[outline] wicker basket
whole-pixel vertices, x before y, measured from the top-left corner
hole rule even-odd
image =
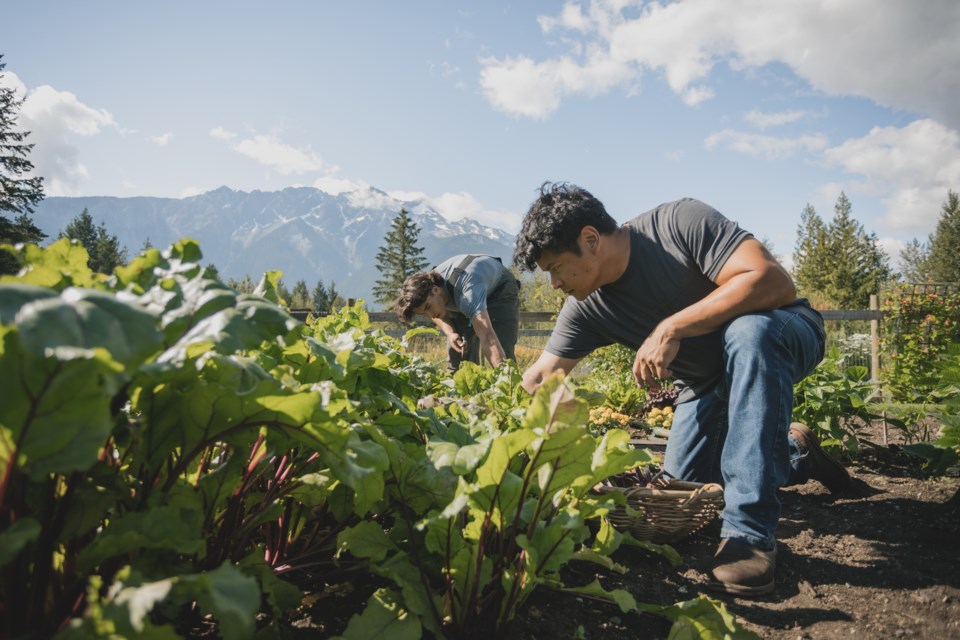
[[[627,487],[604,486],[599,489],[602,493],[617,492],[623,493],[629,506],[643,514],[636,516],[628,516],[625,509],[620,505],[608,518],[617,529],[630,534],[636,539],[662,543],[677,541],[697,531],[715,519],[723,507],[723,488],[716,483],[704,484],[673,479],[664,481],[654,488],[637,486]]]

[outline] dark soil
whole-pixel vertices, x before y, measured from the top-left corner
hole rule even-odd
[[[584,585],[598,578],[605,589],[627,589],[639,602],[669,604],[703,595],[724,602],[744,626],[762,638],[780,640],[852,638],[889,638],[960,639],[960,500],[956,496],[960,481],[955,477],[927,477],[912,458],[894,448],[865,450],[856,464],[849,465],[854,484],[847,493],[834,497],[816,482],[782,490],[783,511],[780,523],[776,588],[772,594],[758,598],[741,598],[713,593],[705,585],[709,561],[719,541],[719,521],[673,545],[684,561],[676,568],[660,557],[632,547],[619,550],[613,559],[630,570],[624,576],[586,563],[576,563],[563,575],[566,585]],[[671,623],[650,614],[623,613],[611,603],[543,589],[534,592],[503,637],[507,640],[551,638],[618,640],[667,637]],[[311,595],[292,627],[306,633],[296,637],[325,638],[341,632],[349,616],[360,608],[370,590],[343,584],[335,592]]]

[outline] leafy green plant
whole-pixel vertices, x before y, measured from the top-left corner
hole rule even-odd
[[[859,365],[844,366],[842,352],[835,346],[828,350],[827,355],[814,372],[794,386],[793,420],[806,424],[816,431],[823,445],[838,448],[852,456],[856,455],[861,447],[860,432],[863,426],[871,420],[881,418],[871,408],[870,399],[876,392],[876,385],[870,381],[868,368]]]
[[[616,343],[598,350],[586,358],[582,365],[583,373],[576,378],[584,388],[600,393],[603,398],[603,404],[624,414],[634,415],[640,412],[647,399],[647,391],[637,385],[632,373],[635,351]]]
[[[18,250],[26,272],[0,284],[0,384],[11,393],[0,415],[0,547],[0,589],[4,635],[50,634],[78,615],[97,616],[124,604],[131,625],[142,626],[150,609],[116,593],[176,577],[240,570],[248,572],[277,612],[297,601],[299,592],[274,579],[269,567],[276,565],[290,539],[308,528],[298,519],[339,482],[350,488],[353,504],[373,501],[347,461],[355,458],[347,420],[349,405],[341,391],[331,398],[273,376],[260,365],[269,357],[248,355],[266,342],[297,344],[303,327],[276,304],[258,297],[240,296],[203,273],[196,244],[184,240],[163,253],[150,249],[108,279],[93,277],[83,262],[83,250],[61,240],[45,250],[30,246]],[[216,581],[204,578],[185,591],[172,586],[154,624],[183,618],[174,594],[190,592],[200,604],[215,602]],[[313,484],[301,479],[332,467],[344,473]],[[255,605],[243,614],[251,621],[261,605],[257,597],[236,600]]]
[[[186,239],[161,252],[151,248],[109,276],[91,274],[84,250],[61,240],[45,249],[30,245],[13,249],[25,267],[19,276],[0,279],[0,386],[9,392],[0,408],[0,631],[4,637],[188,637],[212,623],[223,637],[252,638],[259,613],[276,622],[301,599],[302,579],[331,579],[340,571],[371,571],[387,581],[343,634],[347,637],[411,637],[426,629],[441,637],[503,628],[536,586],[560,588],[559,569],[571,560],[587,560],[621,570],[608,555],[625,542],[669,553],[616,532],[605,519],[619,498],[590,492],[598,480],[650,461],[649,453],[627,447],[625,432],[614,429],[599,438],[588,432],[584,394],[555,379],[531,399],[520,386],[520,372],[512,362],[493,370],[466,365],[452,379],[381,331],[373,330],[361,306],[300,324],[279,305],[279,272],[267,273],[253,295],[237,294],[199,266],[200,247]],[[704,600],[646,609],[624,593],[595,587],[624,611],[654,610],[677,621],[677,629],[738,629],[723,607]],[[442,392],[458,399],[436,409],[417,409],[418,398]]]
[[[945,352],[949,344],[960,340],[960,291],[929,289],[922,285],[899,285],[885,297],[883,308],[886,312],[883,335],[883,346],[886,357],[881,374],[887,392],[894,401],[917,403],[935,401],[934,393],[939,383],[934,367],[940,355]]]
[[[925,460],[925,468],[933,473],[942,474],[948,469],[960,465],[960,343],[956,342],[951,344],[941,356],[936,368],[940,375],[940,382],[933,393],[942,404],[930,415],[941,425],[936,440],[929,443],[914,443],[903,448],[908,452]]]
[[[455,491],[413,521],[400,518],[361,523],[341,533],[338,539],[345,551],[370,561],[371,570],[393,581],[397,588],[375,592],[363,614],[350,622],[344,638],[365,638],[384,631],[385,624],[399,636],[418,637],[423,627],[436,635],[461,638],[487,637],[502,630],[536,586],[563,589],[559,569],[572,560],[590,561],[623,571],[608,556],[626,540],[655,550],[656,546],[637,542],[613,529],[605,517],[623,497],[619,494],[594,494],[591,489],[603,479],[653,461],[648,451],[627,447],[627,433],[612,429],[602,437],[594,437],[587,426],[587,402],[577,398],[573,388],[556,376],[547,382],[532,399],[526,399],[522,413],[514,409],[509,417],[500,416],[488,399],[501,396],[512,387],[490,388],[471,398],[473,403],[490,411],[484,421],[461,424],[446,421],[459,415],[462,406],[454,403],[433,412],[448,430],[437,429],[426,448],[431,466],[456,478]],[[594,588],[627,610],[640,610],[626,592],[605,592],[598,585]],[[477,383],[476,370],[467,368],[456,386],[470,387],[466,377]]]

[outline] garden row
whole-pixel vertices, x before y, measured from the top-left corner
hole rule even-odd
[[[89,272],[85,250],[62,239],[45,249],[30,245],[17,249],[25,270],[0,282],[0,542],[0,633],[5,637],[189,637],[213,627],[222,638],[280,637],[290,612],[300,606],[305,591],[355,575],[374,576],[378,583],[365,608],[341,631],[344,638],[486,637],[503,629],[535,588],[559,589],[611,600],[624,611],[648,611],[673,619],[675,630],[710,639],[741,630],[720,603],[701,598],[666,606],[647,605],[600,584],[562,584],[561,571],[569,562],[590,562],[624,572],[609,556],[627,543],[676,559],[671,549],[635,539],[612,528],[607,516],[624,501],[621,494],[592,491],[603,479],[653,463],[650,452],[630,447],[626,431],[593,429],[588,412],[601,396],[554,378],[532,398],[520,388],[517,368],[483,369],[467,365],[451,379],[432,363],[409,355],[403,342],[372,330],[361,307],[302,324],[277,303],[278,273],[266,274],[255,295],[240,295],[203,271],[198,245],[184,240],[161,252],[151,248],[107,278]],[[428,396],[456,399],[419,408]]]

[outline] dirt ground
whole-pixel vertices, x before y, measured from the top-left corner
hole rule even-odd
[[[744,626],[762,638],[775,640],[924,638],[960,640],[960,500],[955,497],[960,481],[957,477],[926,477],[912,458],[891,448],[862,454],[857,463],[848,466],[854,481],[849,492],[834,497],[816,482],[783,490],[775,591],[761,598],[742,598],[716,594],[704,588],[709,562],[718,542],[719,520],[674,545],[684,561],[676,568],[662,558],[632,547],[619,550],[613,559],[630,569],[624,576],[587,563],[574,563],[564,576],[566,585],[587,584],[597,577],[606,589],[625,588],[640,602],[670,604],[703,594],[722,601]],[[667,639],[670,622],[648,614],[624,613],[608,602],[542,589],[532,595],[504,635],[504,640],[563,639],[604,640]],[[289,623],[297,638],[329,638],[341,632],[366,589],[340,585]]]
[[[960,480],[950,477],[928,478],[907,455],[884,451],[882,455],[865,455],[858,464],[849,466],[854,484],[847,493],[834,497],[816,482],[782,490],[783,509],[778,534],[778,557],[775,592],[767,596],[749,599],[715,594],[705,588],[706,572],[718,541],[719,521],[673,546],[684,558],[679,568],[637,549],[620,550],[614,558],[631,569],[626,576],[588,571],[569,575],[568,583],[588,583],[595,573],[606,588],[626,588],[640,601],[667,604],[703,595],[723,601],[748,629],[765,639],[783,640],[856,638],[879,639],[906,637],[929,639],[960,639],[960,500],[954,499]],[[533,594],[508,637],[514,640],[541,638],[576,638],[612,640],[667,637],[670,625],[653,616],[620,613],[614,605],[567,595],[546,592]]]

